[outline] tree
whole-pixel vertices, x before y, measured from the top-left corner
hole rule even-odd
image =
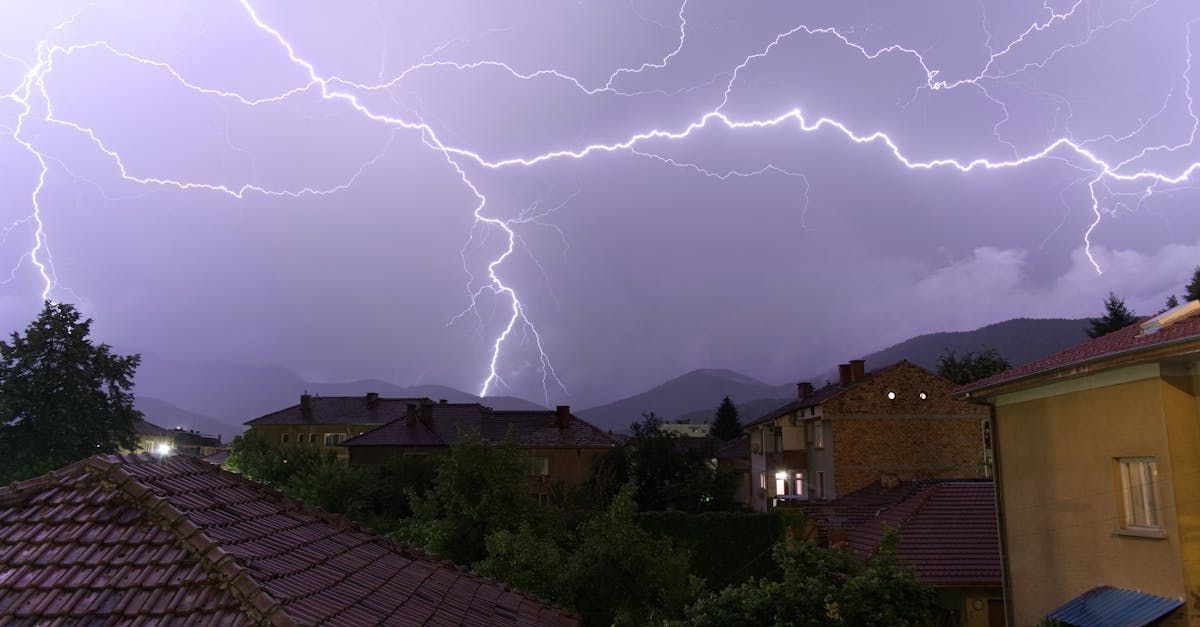
[[[937,369],[938,375],[959,385],[965,385],[982,379],[1010,368],[1010,363],[994,348],[983,346],[979,352],[968,351],[959,357],[954,350],[947,349],[939,356]]]
[[[0,481],[6,482],[36,476],[94,454],[134,449],[138,443],[133,428],[142,415],[133,408],[133,377],[140,361],[140,355],[121,356],[113,353],[107,344],[94,345],[89,338],[92,319],[81,320],[81,314],[71,305],[46,302],[38,317],[26,329],[24,335],[13,332],[9,342],[0,341]]]
[[[739,413],[729,396],[725,396],[718,408],[711,429],[711,436],[719,440],[728,441],[740,437],[742,433],[742,427],[739,417]]]
[[[1139,320],[1135,314],[1127,308],[1124,300],[1116,296],[1114,292],[1109,292],[1108,296],[1105,301],[1105,313],[1101,318],[1089,320],[1091,326],[1086,333],[1092,338],[1098,338],[1131,325]]]
[[[1200,300],[1200,266],[1197,266],[1194,271],[1190,282],[1186,285],[1184,294],[1187,301]]]
[[[230,445],[229,455],[224,465],[225,469],[244,475],[250,479],[280,488],[284,487],[294,475],[306,473],[321,463],[336,457],[332,450],[323,454],[314,447],[296,445],[278,446],[257,436],[254,431],[248,431],[242,435],[235,436]]]
[[[936,598],[933,589],[920,583],[912,571],[900,565],[897,559],[898,536],[894,529],[886,527],[880,549],[866,561],[845,547],[824,548],[811,540],[785,541],[775,547],[775,558],[784,572],[780,580],[752,580],[704,597],[687,609],[688,624],[699,626],[757,627],[764,625],[787,627],[830,625],[874,627],[916,625],[925,624],[931,613]]]
[[[1166,301],[1164,311],[1177,307],[1180,303],[1177,297],[1173,294],[1168,297]]]

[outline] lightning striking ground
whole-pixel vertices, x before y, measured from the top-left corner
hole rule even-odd
[[[550,403],[552,385],[567,392],[551,361],[542,336],[516,290],[500,271],[521,239],[514,227],[537,221],[546,214],[527,211],[511,220],[489,214],[488,198],[471,179],[470,170],[530,167],[557,160],[581,160],[597,154],[624,152],[719,179],[777,174],[802,180],[805,212],[810,184],[803,174],[770,163],[753,171],[712,169],[662,156],[646,144],[683,141],[705,128],[721,126],[730,130],[791,129],[806,135],[828,129],[854,144],[877,145],[899,165],[912,170],[948,169],[963,172],[1015,168],[1045,160],[1057,160],[1086,173],[1093,221],[1083,235],[1085,253],[1098,273],[1102,270],[1091,251],[1091,237],[1105,210],[1100,197],[1134,196],[1138,205],[1163,187],[1186,183],[1200,166],[1200,162],[1186,163],[1171,172],[1139,166],[1149,155],[1193,147],[1198,125],[1191,90],[1191,22],[1187,26],[1183,96],[1193,124],[1189,134],[1175,143],[1146,146],[1125,160],[1106,159],[1095,146],[1105,141],[1117,144],[1136,138],[1173,101],[1174,85],[1160,110],[1129,132],[1078,140],[1066,126],[1064,135],[1022,155],[999,131],[1009,118],[1006,104],[988,93],[987,84],[1006,81],[1034,68],[1043,67],[1065,51],[1085,46],[1097,35],[1119,24],[1130,23],[1159,5],[1157,0],[1140,6],[1129,15],[1087,29],[1086,34],[1010,71],[997,69],[1009,55],[1024,47],[1028,40],[1079,18],[1085,0],[1076,0],[1063,11],[1043,3],[1045,13],[1003,46],[995,45],[984,14],[980,19],[989,55],[974,75],[946,80],[918,49],[898,44],[869,49],[835,27],[799,24],[780,32],[762,48],[713,76],[729,76],[719,102],[701,115],[668,128],[652,128],[629,133],[623,140],[562,147],[538,154],[497,157],[444,141],[438,130],[415,114],[406,117],[379,111],[365,104],[359,95],[388,90],[420,72],[498,69],[515,81],[557,80],[586,96],[604,94],[628,98],[681,91],[621,89],[622,78],[665,69],[686,50],[688,38],[687,0],[678,5],[678,37],[661,58],[614,70],[600,83],[590,83],[557,69],[519,69],[502,60],[485,59],[462,62],[436,59],[437,51],[385,81],[369,84],[321,74],[279,29],[262,19],[249,0],[239,0],[248,20],[284,52],[289,62],[304,72],[308,80],[271,96],[255,98],[193,82],[168,63],[123,51],[104,40],[62,45],[55,39],[80,13],[52,29],[38,44],[34,62],[1,53],[4,58],[18,62],[27,70],[16,87],[1,97],[19,107],[15,126],[4,130],[35,161],[39,173],[30,190],[30,213],[4,230],[0,245],[13,231],[32,226],[32,247],[21,256],[8,281],[15,277],[21,264],[28,259],[42,282],[41,298],[48,301],[61,286],[55,271],[44,221],[42,196],[53,161],[26,132],[32,119],[66,128],[83,136],[114,164],[123,180],[138,184],[223,194],[240,199],[250,195],[295,197],[333,194],[351,188],[367,169],[378,165],[388,148],[362,164],[350,178],[333,186],[274,189],[247,182],[240,185],[159,177],[130,171],[123,156],[108,145],[94,129],[55,116],[53,102],[44,82],[57,63],[85,50],[99,50],[121,60],[151,68],[193,93],[251,108],[313,93],[325,101],[345,106],[363,118],[395,130],[410,131],[416,140],[442,156],[474,199],[474,227],[461,252],[467,277],[467,308],[449,320],[451,324],[471,314],[482,324],[479,299],[486,294],[503,299],[509,307],[504,326],[490,341],[489,356],[479,391],[482,397],[507,384],[501,374],[503,353],[519,329],[531,340],[538,354],[544,400]],[[963,88],[977,89],[1005,112],[992,128],[995,138],[1012,149],[1012,156],[1004,159],[944,157],[918,160],[884,131],[860,131],[833,117],[806,115],[798,105],[766,118],[739,119],[726,111],[743,73],[791,37],[829,38],[873,61],[892,56],[908,57],[925,77],[915,90],[945,91]],[[466,258],[477,231],[501,233],[505,248],[487,263],[484,277],[473,275]],[[1112,183],[1135,184],[1139,192],[1115,192]],[[1111,210],[1130,205],[1117,199]]]

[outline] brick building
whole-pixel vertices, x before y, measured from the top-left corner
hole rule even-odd
[[[352,464],[379,465],[398,455],[445,454],[464,434],[474,434],[490,442],[499,443],[511,434],[522,451],[530,457],[531,474],[535,484],[534,493],[545,499],[551,486],[559,484],[569,487],[580,485],[589,478],[592,465],[596,458],[616,445],[616,440],[595,426],[571,414],[569,406],[560,406],[553,410],[536,411],[522,410],[497,410],[478,404],[434,403],[427,400],[407,403],[404,415],[382,426],[343,442]]]
[[[955,384],[905,360],[867,373],[862,359],[839,365],[839,380],[816,390],[810,383],[797,384],[797,399],[751,423],[745,429],[750,437],[751,507],[759,512],[792,500],[829,499],[857,490],[887,477],[909,480],[944,478],[974,478],[987,476],[990,458],[985,441],[987,410],[950,396]]]

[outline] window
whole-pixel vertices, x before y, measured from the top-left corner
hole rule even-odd
[[[527,474],[534,476],[546,476],[549,474],[548,465],[548,458],[544,457],[532,457],[526,459],[527,467]]]
[[[317,443],[317,434],[313,433],[312,433],[310,434],[309,435],[309,442],[313,444]]]
[[[344,438],[344,433],[326,433],[324,436],[324,446],[328,447],[340,445]]]
[[[825,498],[825,471],[817,471],[817,486],[816,484],[817,492],[817,498]]]
[[[783,496],[787,494],[787,485],[788,473],[785,471],[776,472],[775,479],[775,496]]]
[[[286,444],[289,442],[289,435],[288,433],[284,433],[282,434],[281,435],[281,443]]]
[[[802,472],[797,472],[794,477],[795,481],[795,489],[794,493],[798,496],[805,497],[805,492],[803,482],[803,478],[804,476]]]
[[[765,490],[767,487],[766,472],[760,472],[760,489]]]
[[[821,420],[813,421],[813,446],[816,448],[824,448],[823,427],[823,423]]]
[[[1123,500],[1123,526],[1127,528],[1140,528],[1161,529],[1157,498],[1157,471],[1155,458],[1151,457],[1118,458]]]

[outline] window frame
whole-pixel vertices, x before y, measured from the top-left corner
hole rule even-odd
[[[1162,519],[1161,500],[1158,488],[1158,475],[1156,456],[1132,456],[1115,458],[1118,486],[1120,517],[1120,529],[1135,532],[1162,533],[1164,529]],[[1140,498],[1135,498],[1133,480],[1135,476],[1139,478]]]
[[[289,439],[290,433],[288,432],[282,432],[281,435],[280,442],[285,445],[289,443]]]
[[[825,448],[824,427],[822,418],[818,418],[810,422],[813,424],[813,448],[817,449],[821,449]]]
[[[347,438],[345,433],[339,432],[324,433],[323,445],[326,447],[338,446]],[[336,439],[335,443],[330,441]]]

